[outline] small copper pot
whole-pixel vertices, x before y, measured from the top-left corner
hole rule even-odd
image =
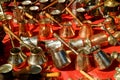
[[[108,45],[107,39],[108,41],[108,35],[107,37],[106,33],[102,32],[99,33],[94,35],[90,37],[91,44],[94,45],[100,45],[104,46]]]
[[[93,31],[91,25],[91,21],[84,21],[83,23],[83,27],[82,25],[81,28],[79,32],[79,37],[82,39],[86,39],[90,38],[93,34]]]
[[[82,71],[88,72],[94,69],[95,67],[95,66],[94,62],[95,64],[94,60],[95,62],[93,55],[91,54],[87,54],[83,51],[81,51],[77,56],[75,67],[76,67],[76,70],[84,70]]]

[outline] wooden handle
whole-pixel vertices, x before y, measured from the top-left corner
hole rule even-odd
[[[95,6],[86,12],[89,12],[105,4],[103,3],[101,3]]]
[[[80,73],[84,75],[84,76],[90,80],[94,80],[92,77],[82,70],[80,70]]]
[[[53,34],[54,36],[55,37],[65,45],[73,52],[78,55],[78,52],[76,51],[70,46],[60,37],[55,33]]]
[[[59,77],[60,76],[60,72],[54,72],[50,73],[46,73],[46,77]]]
[[[67,7],[65,8],[68,13],[74,18],[77,20],[80,25],[83,25],[83,23],[71,12]]]
[[[63,26],[56,20],[49,14],[47,13],[45,13],[45,15],[56,23],[61,27]]]
[[[70,2],[66,7],[66,8],[72,5],[72,3],[76,0],[71,0]],[[62,11],[62,14],[65,10],[64,8]]]
[[[17,36],[4,24],[3,23],[3,27],[6,32],[14,37],[21,43],[27,47],[29,49],[31,49],[31,47],[26,44]]]
[[[43,10],[45,10],[58,2],[57,0],[53,2],[47,6],[42,9]]]
[[[39,21],[37,19],[33,18],[33,16],[28,13],[25,12],[25,16],[28,17],[28,18],[33,20],[38,23]]]

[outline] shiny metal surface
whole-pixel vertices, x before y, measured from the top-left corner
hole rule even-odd
[[[37,6],[32,6],[29,8],[32,12],[33,11],[39,10],[39,7]]]
[[[114,33],[116,28],[115,22],[114,18],[113,18],[109,16],[107,16],[103,23],[105,27],[110,33]]]
[[[70,57],[68,56],[66,52],[63,48],[63,46],[60,41],[56,40],[57,41],[50,41],[46,43],[46,46],[51,55],[54,65],[59,69],[61,69],[65,67],[71,63]]]
[[[23,42],[28,45],[32,47],[33,47],[37,46],[38,42],[37,36],[30,37],[26,37],[22,36],[20,37]],[[22,47],[25,45],[21,44],[21,48]]]
[[[57,15],[61,14],[61,11],[56,9],[56,10],[51,11],[51,13],[49,14],[53,15]]]
[[[71,63],[71,61],[69,57],[64,50],[60,50],[56,51],[57,50],[52,50],[51,53],[52,58],[53,62],[56,67],[56,68],[61,69],[67,66]]]
[[[45,46],[47,47],[45,48],[54,49],[58,48],[62,46],[63,46],[62,43],[58,40],[53,40],[51,41],[47,41]]]
[[[75,32],[73,28],[72,23],[71,21],[65,21],[63,24],[63,26],[61,30],[59,31],[59,35],[63,38],[71,38],[75,36]]]
[[[93,31],[91,25],[91,21],[87,20],[86,19],[83,23],[83,25],[80,30],[79,33],[79,37],[82,39],[86,39],[90,38],[93,34]]]
[[[94,61],[93,55],[84,53],[87,52],[83,50],[80,52],[79,53],[77,56],[75,66],[76,70],[81,70],[87,72],[88,72],[94,69],[95,66]]]
[[[83,46],[84,46],[84,44],[83,40],[79,39],[75,40],[70,40],[69,45],[70,43],[70,47],[71,46],[74,48],[79,48]]]
[[[26,5],[24,6],[29,5],[33,3],[29,0],[26,0],[22,2],[22,5]]]
[[[48,0],[39,0],[39,2],[44,3],[50,1]]]
[[[107,0],[104,2],[104,6],[111,7],[115,7],[119,5],[119,3],[115,0]]]
[[[42,71],[42,67],[39,65],[32,65],[31,64],[29,73],[32,74],[37,74],[41,72]]]
[[[4,64],[0,66],[0,73],[7,73],[11,71],[13,67],[12,66],[11,64]]]
[[[108,68],[108,66],[109,68],[112,63],[112,61],[110,57],[111,56],[109,56],[104,52],[102,50],[98,50],[100,51],[97,51],[96,55],[95,53],[94,56],[95,60],[97,63],[100,70],[103,70]]]
[[[101,45],[102,44],[106,45],[106,44],[103,44],[107,41],[108,37],[104,32],[102,32],[97,34],[96,34],[90,37],[91,44],[94,45]]]
[[[63,3],[67,0],[58,0],[58,3]]]
[[[10,51],[10,55],[11,54],[9,58],[8,59],[8,63],[12,65],[13,66],[18,66],[26,60],[26,57],[22,55],[24,54],[22,53],[20,48],[16,47],[14,49],[13,47]]]
[[[30,52],[31,52],[31,54],[28,59],[28,64],[33,65],[41,65],[45,63],[46,61],[47,63],[47,59],[45,55],[44,54],[43,50],[39,47],[37,47],[33,48]]]

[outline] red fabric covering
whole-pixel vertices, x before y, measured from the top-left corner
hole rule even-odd
[[[70,57],[72,61],[72,63],[64,69],[60,70],[59,70],[56,68],[55,67],[51,61],[50,62],[49,64],[52,65],[51,70],[49,70],[54,72],[55,71],[61,72],[61,76],[57,79],[60,80],[69,80],[71,78],[73,80],[77,80],[82,78],[84,76],[77,70],[75,70],[75,60],[76,56],[72,55],[70,55]],[[114,61],[108,69],[103,71],[100,71],[97,67],[92,70],[93,71],[87,72],[87,73],[93,77],[96,78],[104,79],[111,78],[113,80],[114,80],[114,75],[116,71],[115,70],[116,67],[119,67],[119,63],[115,61]],[[6,60],[8,58],[10,54],[9,53],[10,49],[12,48],[9,37],[10,36],[6,35],[3,41],[4,44],[4,48]],[[114,51],[120,52],[120,46],[107,46],[101,49],[107,53],[112,53]],[[19,68],[20,68],[20,69],[25,67],[26,65],[25,63],[20,66],[22,67],[20,67],[13,70],[19,71]],[[14,38],[14,42],[16,46],[19,46],[19,42],[15,39]],[[94,22],[92,23],[95,24],[99,22],[104,21],[102,19],[100,20],[98,20]],[[39,29],[37,26],[35,30],[34,28],[34,32],[40,31],[39,30]],[[77,27],[76,30],[79,30]],[[56,27],[55,27],[56,29],[58,28]]]

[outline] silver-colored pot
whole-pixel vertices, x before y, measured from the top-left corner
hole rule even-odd
[[[36,47],[31,50],[31,54],[28,59],[28,64],[33,65],[41,65],[47,62],[47,59],[43,51],[40,47]]]

